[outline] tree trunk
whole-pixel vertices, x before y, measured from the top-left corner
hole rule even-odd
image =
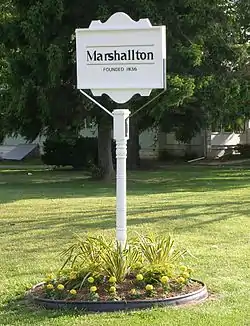
[[[103,117],[99,120],[98,129],[98,165],[101,170],[100,177],[105,180],[108,181],[112,180],[114,176],[114,170],[112,158],[112,150],[111,146],[112,138],[112,128],[110,119],[107,119],[110,117]]]
[[[140,159],[139,150],[140,152],[139,135],[140,135],[138,125],[136,121],[137,120],[131,119],[130,124],[130,131],[128,145],[128,168],[131,169],[137,169],[140,165]]]

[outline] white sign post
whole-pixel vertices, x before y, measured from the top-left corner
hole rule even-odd
[[[116,158],[117,162],[116,181],[116,238],[123,247],[126,242],[126,175],[127,141],[129,138],[129,119],[130,111],[127,109],[116,109],[111,113],[95,100],[82,90],[89,88],[94,96],[99,96],[106,94],[117,103],[125,103],[136,94],[143,96],[149,96],[153,89],[166,88],[166,31],[165,26],[152,26],[148,19],[142,19],[137,22],[124,13],[116,13],[109,18],[104,24],[99,21],[92,21],[88,29],[76,29],[77,77],[77,88],[87,97],[113,117],[113,128],[114,138],[116,142]]]
[[[127,226],[127,215],[126,192],[126,171],[127,149],[127,141],[129,137],[128,132],[128,120],[130,112],[128,109],[117,109],[113,111],[114,119],[114,132],[114,138],[116,142],[116,239],[124,246],[126,242]]]

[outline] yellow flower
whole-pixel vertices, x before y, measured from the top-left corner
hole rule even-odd
[[[87,280],[88,282],[92,284],[93,282],[94,284],[94,280],[95,281],[93,277],[89,277]]]
[[[115,286],[111,286],[109,290],[109,291],[113,293],[116,292],[116,287]]]
[[[62,284],[58,284],[57,287],[57,289],[61,291],[64,290],[64,285]]]
[[[147,284],[145,288],[147,292],[148,291],[153,291],[153,285],[149,284]]]
[[[187,272],[183,272],[182,275],[184,278],[188,279],[190,276],[191,275]]]
[[[90,288],[90,292],[96,292],[97,291],[97,287],[95,286],[91,286]]]
[[[186,281],[184,277],[178,277],[177,280],[178,283],[185,283],[185,281]]]
[[[144,277],[143,276],[142,274],[137,274],[136,277],[137,281],[142,281]]]
[[[49,290],[55,289],[54,288],[53,284],[47,284],[46,288]]]
[[[164,284],[168,283],[169,279],[168,276],[162,276],[160,280],[162,284]]]
[[[140,269],[143,265],[140,263],[135,263],[134,268],[135,269]]]
[[[116,277],[112,276],[109,278],[109,282],[111,283],[115,283],[117,281]]]
[[[70,280],[75,280],[77,277],[77,273],[73,271],[70,273],[69,279],[70,277]]]
[[[180,271],[185,272],[189,269],[185,266],[183,265],[181,266],[180,267]]]
[[[136,288],[135,290],[134,288],[130,290],[130,294],[133,295],[137,294],[136,293]]]
[[[71,295],[76,295],[77,293],[78,292],[74,289],[71,289],[70,292]]]
[[[46,275],[46,277],[45,282],[49,282],[53,280],[54,278],[53,274],[50,274]]]

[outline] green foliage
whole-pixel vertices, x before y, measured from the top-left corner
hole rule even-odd
[[[46,297],[52,297],[57,298],[64,286],[64,296],[67,297],[67,293],[72,292],[80,291],[88,300],[93,301],[99,300],[101,296],[107,296],[109,300],[120,300],[126,298],[142,298],[162,295],[172,291],[181,291],[183,287],[191,282],[191,269],[180,264],[186,251],[174,249],[174,241],[171,236],[139,236],[123,247],[118,243],[100,236],[95,238],[88,236],[81,238],[77,237],[77,241],[62,253],[65,261],[56,278],[51,275],[46,276],[44,287],[44,292]]]
[[[249,98],[249,48],[248,37],[249,5],[242,1],[229,1],[221,0],[210,2],[187,0],[174,1],[170,0],[154,0],[84,1],[49,0],[43,1],[4,0],[0,7],[0,28],[2,45],[0,51],[0,87],[4,86],[5,92],[0,97],[0,125],[3,134],[19,133],[29,139],[33,139],[39,134],[49,134],[54,131],[64,132],[69,129],[79,134],[86,117],[99,121],[101,114],[99,109],[95,109],[91,103],[85,101],[75,88],[76,79],[75,70],[75,41],[74,32],[76,27],[87,27],[92,19],[107,20],[115,11],[124,11],[134,19],[148,17],[153,24],[163,24],[167,26],[167,93],[160,100],[138,114],[137,118],[140,131],[155,125],[160,126],[163,131],[176,133],[177,140],[188,141],[201,129],[220,119],[234,119],[239,115],[245,118],[250,116],[248,108]],[[135,98],[128,104],[132,112],[141,104],[145,103],[146,99]],[[115,105],[109,100],[109,105]]]
[[[58,166],[56,167],[65,166],[71,166],[75,168],[87,168],[91,172],[93,177],[98,179],[102,177],[103,172],[101,167],[98,166],[98,139],[95,137],[86,137],[74,135],[70,133],[59,135],[54,135],[47,139],[44,143],[44,153],[42,156],[42,160],[44,164]],[[115,164],[115,143],[116,142],[112,141],[112,153],[113,164]]]
[[[109,278],[115,277],[118,283],[122,282],[127,277],[131,274],[137,274],[141,271],[148,272],[152,274],[156,273],[160,276],[164,275],[173,276],[180,263],[188,251],[175,248],[174,241],[171,236],[139,235],[135,238],[131,239],[130,243],[125,248],[121,248],[120,244],[99,236],[95,238],[87,236],[82,239],[78,237],[76,242],[63,252],[63,257],[65,257],[65,261],[63,265],[62,270],[69,265],[72,270],[87,270],[91,274]]]
[[[65,261],[62,267],[63,270],[66,265],[70,264],[71,269],[88,269],[92,273],[97,272],[102,264],[101,255],[103,239],[102,237],[95,237],[97,238],[86,236],[88,237],[82,238],[78,237],[75,243],[71,245],[68,249],[62,252],[62,256],[65,257]]]
[[[200,92],[199,96],[202,96],[204,103],[204,109],[208,111],[207,120],[210,126],[216,124],[225,128],[231,125],[237,128],[236,124],[241,121],[246,121],[250,117],[248,108],[250,99],[249,94],[249,79],[240,77],[238,72],[236,72],[232,74],[223,74],[219,76],[214,76],[209,79],[204,86],[204,87]],[[210,109],[208,106],[209,103]]]
[[[175,264],[180,261],[181,257],[182,259],[187,252],[188,251],[184,250],[176,249],[174,245],[174,241],[171,236],[147,235],[138,235],[138,240],[136,243],[138,249],[141,253],[144,261],[148,264],[153,265],[170,265]]]
[[[111,243],[102,242],[103,246],[102,245],[101,258],[103,262],[101,266],[102,270],[100,271],[105,275],[109,277],[112,276],[116,276],[117,282],[121,282],[131,273],[132,269],[136,263],[140,260],[140,252],[136,251],[132,246],[129,246],[125,249],[121,248],[121,245],[117,242],[115,246]]]
[[[63,268],[70,263],[72,269],[73,268],[88,270],[92,275],[103,275],[108,278],[114,276],[118,282],[122,282],[130,273],[132,268],[139,258],[138,252],[132,247],[122,249],[120,245],[107,240],[102,237],[92,238],[94,237],[87,237],[83,239],[78,238],[77,242],[68,248],[63,254],[66,258]]]
[[[0,27],[3,37],[4,51],[0,57],[6,60],[8,68],[4,72],[4,76],[8,94],[1,98],[1,111],[4,111],[4,134],[18,133],[30,139],[34,139],[39,133],[47,135],[52,131],[64,132],[69,129],[79,132],[83,125],[88,106],[84,106],[83,102],[74,86],[75,82],[75,54],[72,36],[78,20],[75,16],[86,7],[84,4],[76,3],[72,5],[63,0],[28,1],[13,0],[12,5],[12,15],[7,19],[0,21]],[[79,6],[76,15],[72,13],[75,5]],[[86,18],[79,18],[84,22]]]
[[[74,139],[65,138],[61,139],[57,136],[56,138],[48,139],[44,142],[44,154],[42,157],[43,162],[48,165],[63,166],[72,166],[75,168],[88,168],[92,164],[98,164],[98,146],[96,138],[88,137],[78,137]]]

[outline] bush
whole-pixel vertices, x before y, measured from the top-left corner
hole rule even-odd
[[[44,143],[44,154],[42,158],[43,163],[48,165],[63,166],[72,166],[75,168],[82,168],[88,167],[90,163],[94,164],[98,164],[98,145],[97,138],[85,137],[80,137],[73,140],[59,139],[61,138],[53,139],[47,139]]]
[[[240,154],[243,158],[250,158],[250,144],[240,144],[235,147],[235,148]]]
[[[56,167],[65,166],[71,166],[75,168],[90,168],[92,169],[98,165],[98,139],[93,137],[80,137],[73,139],[64,139],[57,137],[59,138],[55,138],[47,139],[44,143],[44,155],[42,155],[42,160],[44,164],[58,166]],[[115,165],[115,143],[113,140],[112,145],[112,152],[113,162]]]
[[[179,266],[188,252],[184,249],[177,249],[172,236],[146,235],[140,235],[138,234],[136,238],[132,239],[127,247],[123,250],[119,244],[111,239],[107,239],[103,237],[88,237],[83,238],[77,237],[77,241],[61,254],[65,259],[62,270],[67,266],[74,270],[83,271],[87,274],[98,275],[105,278],[116,277],[117,283],[122,283],[125,278],[142,273],[148,276],[148,281],[152,282],[155,278],[157,273],[159,278],[166,274],[172,277],[180,275]]]
[[[192,286],[192,269],[183,264],[184,257],[187,251],[176,248],[172,236],[146,235],[138,235],[123,249],[118,242],[114,242],[111,238],[85,236],[84,238],[77,237],[76,242],[72,244],[69,248],[62,252],[64,263],[62,267],[58,272],[56,276],[52,275],[47,275],[43,288],[43,295],[48,298],[52,298],[56,299],[64,297],[71,300],[76,297],[87,300],[95,301],[99,300],[101,295],[103,300],[145,299],[152,296],[163,297],[172,292],[180,291],[187,286]]]

